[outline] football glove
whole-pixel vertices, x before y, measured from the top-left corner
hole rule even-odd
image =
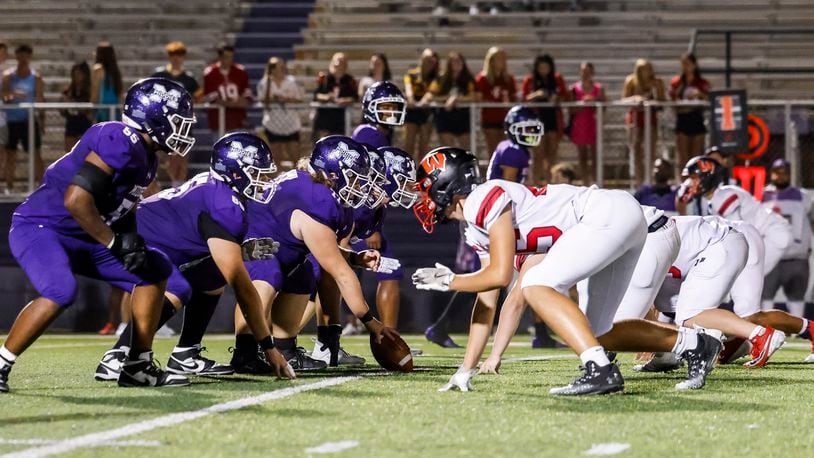
[[[434,267],[422,268],[416,270],[412,277],[413,283],[418,290],[431,290],[444,292],[449,290],[449,286],[455,275],[449,268],[437,262]]]
[[[381,273],[391,274],[397,270],[401,267],[400,261],[398,259],[386,257],[380,257],[380,263],[376,271],[376,272]]]
[[[114,240],[110,250],[115,257],[122,262],[126,270],[132,273],[139,271],[145,264],[147,257],[147,248],[144,239],[136,232],[114,234]]]
[[[244,261],[252,261],[272,259],[277,252],[279,251],[280,243],[268,237],[264,237],[260,238],[249,238],[243,241],[241,245],[241,250]]]
[[[462,392],[468,392],[473,390],[471,382],[472,377],[477,373],[477,369],[464,369],[462,366],[450,379],[448,383],[439,388],[438,391],[442,392],[458,390]]]

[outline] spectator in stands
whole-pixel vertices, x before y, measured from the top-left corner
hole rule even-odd
[[[651,62],[645,59],[638,59],[635,63],[634,72],[626,77],[623,90],[622,101],[637,104],[637,106],[631,107],[626,116],[625,121],[628,133],[629,150],[634,159],[634,165],[633,178],[636,184],[642,183],[644,176],[644,160],[643,145],[645,133],[645,112],[641,104],[648,101],[666,101],[664,82],[655,75]],[[657,110],[654,106],[651,110],[651,117],[647,121],[652,126],[651,133],[651,152],[655,153],[656,144],[658,136],[657,127]]]
[[[0,109],[0,153],[5,153],[5,145],[8,139],[8,134],[6,114],[5,110]],[[7,58],[7,46],[5,42],[0,42],[0,78],[5,70],[3,67]],[[3,103],[3,98],[0,94],[0,107]]]
[[[257,85],[257,94],[264,106],[264,110],[262,124],[276,162],[288,168],[293,167],[300,155],[299,138],[301,127],[300,115],[297,109],[286,108],[286,103],[299,103],[303,101],[303,95],[294,77],[288,73],[286,61],[278,57],[270,57],[264,76]]]
[[[569,135],[572,141],[577,147],[580,173],[583,185],[589,185],[595,182],[597,129],[596,108],[591,107],[573,108],[570,118],[570,124]],[[606,102],[606,96],[602,85],[594,81],[594,68],[592,62],[581,62],[580,69],[580,80],[571,86],[571,97],[577,102]]]
[[[158,67],[152,76],[166,78],[178,82],[197,100],[202,97],[203,91],[199,84],[192,74],[184,68],[184,63],[187,53],[187,49],[184,43],[180,41],[174,41],[167,44],[165,47],[169,62],[164,66]],[[168,167],[167,171],[173,187],[178,186],[186,181],[188,172],[188,160],[185,156],[175,155],[170,155],[168,159]]]
[[[123,92],[123,82],[113,46],[108,42],[100,42],[97,47],[95,53],[95,63],[92,68],[91,79],[91,103],[100,104],[119,105],[121,101],[121,96]],[[111,121],[119,116],[111,117],[111,110],[106,108],[96,110],[95,122]]]
[[[527,102],[556,104],[560,102],[569,100],[568,88],[563,77],[556,69],[553,58],[547,53],[536,57],[533,63],[532,71],[524,80],[522,86],[523,99]],[[562,136],[564,125],[562,111],[558,106],[536,108],[544,127],[544,136],[541,144],[542,154],[538,150],[536,156],[532,162],[531,182],[536,183],[548,178],[550,166],[557,162],[559,142]]]
[[[334,54],[329,66],[328,73],[320,72],[317,79],[317,87],[314,93],[314,100],[326,104],[337,104],[339,108],[332,107],[316,108],[313,120],[313,128],[319,137],[334,134],[344,135],[346,133],[345,108],[358,100],[358,85],[353,76],[347,73],[347,56],[343,53],[339,52]]]
[[[392,75],[386,55],[381,53],[378,53],[371,56],[369,63],[368,75],[360,79],[358,87],[357,95],[359,99],[362,99],[366,91],[373,83],[381,81],[389,81],[392,79]]]
[[[35,177],[38,182],[42,176],[44,168],[40,152],[41,138],[44,128],[45,112],[41,110],[35,113],[34,145],[29,145],[29,109],[13,109],[7,111],[7,140],[5,146],[6,153],[5,168],[6,192],[13,191],[16,169],[16,153],[18,145],[22,146],[24,150],[30,154],[34,154],[35,172]],[[22,44],[15,49],[16,67],[5,72],[3,76],[0,92],[4,101],[11,104],[44,102],[44,85],[41,75],[35,70],[31,68],[31,60],[34,53],[30,45]]]
[[[432,126],[430,119],[432,112],[429,106],[432,95],[428,88],[438,77],[439,58],[437,53],[428,48],[421,53],[418,66],[407,71],[404,77],[404,94],[407,104],[404,127],[405,139],[405,145],[404,150],[411,154],[418,161],[429,149],[429,139],[431,134]]]
[[[476,88],[482,101],[488,103],[505,103],[507,107],[495,108],[483,108],[481,112],[481,126],[485,139],[487,151],[491,154],[496,148],[499,142],[504,138],[503,121],[509,109],[508,104],[517,101],[517,90],[514,76],[509,73],[507,65],[507,57],[505,51],[498,47],[492,47],[487,52],[484,60],[483,69],[476,77]]]
[[[89,103],[91,92],[91,81],[90,66],[84,61],[72,65],[71,71],[71,81],[63,91],[60,100],[62,102],[79,103]],[[61,114],[65,117],[64,148],[65,151],[70,151],[78,140],[93,124],[91,110],[74,108],[63,110]]]
[[[670,162],[662,158],[658,158],[654,161],[652,175],[653,185],[643,185],[635,192],[634,197],[643,205],[647,205],[655,207],[664,211],[670,216],[678,214],[676,203],[676,198],[677,186],[671,184],[675,174],[673,166]]]
[[[449,53],[446,63],[444,73],[429,86],[433,101],[443,105],[437,109],[434,115],[435,126],[442,146],[455,146],[465,149],[470,149],[470,109],[458,105],[476,101],[479,95],[475,90],[475,81],[466,63],[464,56],[458,52],[453,51]]]
[[[677,157],[680,164],[685,164],[691,157],[702,154],[704,150],[706,128],[704,122],[704,107],[676,107],[676,124],[675,128],[676,136]],[[707,100],[710,89],[710,83],[702,77],[695,55],[691,53],[686,53],[681,56],[681,73],[671,79],[669,93],[672,101],[690,101]]]
[[[230,45],[221,45],[217,50],[218,60],[204,70],[204,97],[205,101],[225,107],[224,132],[246,129],[247,108],[250,104],[253,97],[248,74],[243,66],[234,62],[234,47]],[[209,110],[208,117],[209,128],[214,131],[219,131],[219,117],[218,110]]]

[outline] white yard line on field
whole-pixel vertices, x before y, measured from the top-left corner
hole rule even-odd
[[[146,447],[159,447],[163,445],[160,441],[130,440],[127,441],[113,441],[101,442],[95,445],[98,446],[107,446],[118,447],[123,446]],[[17,439],[4,439],[0,438],[0,445],[49,445],[61,442],[58,440],[45,439],[39,438]]]
[[[330,442],[322,444],[318,446],[306,448],[305,451],[306,454],[324,454],[335,453],[357,447],[361,444],[357,441],[353,440],[344,440],[337,442]]]
[[[36,350],[49,349],[76,348],[91,347],[112,347],[113,344],[110,342],[96,342],[92,343],[88,342],[89,343],[57,344],[35,344],[30,347],[28,351]]]
[[[604,456],[615,455],[630,449],[631,445],[627,443],[603,443],[601,444],[593,444],[591,448],[583,452],[584,455],[595,456]]]
[[[557,355],[543,355],[535,356],[519,357],[509,358],[502,360],[502,363],[522,362],[531,361],[538,361],[559,359],[563,359],[576,358],[577,356],[573,354],[559,354]]]
[[[3,458],[42,457],[69,452],[78,449],[92,447],[121,438],[138,434],[160,428],[164,428],[187,422],[211,415],[249,407],[284,398],[303,392],[317,390],[350,382],[362,378],[358,376],[328,378],[321,381],[272,391],[258,395],[218,404],[199,410],[175,413],[131,424],[105,431],[85,435],[60,441],[53,444],[31,448],[3,455]]]

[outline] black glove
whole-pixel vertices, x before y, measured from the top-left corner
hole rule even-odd
[[[124,264],[125,269],[132,273],[134,273],[141,269],[145,264],[147,256],[147,248],[144,239],[137,233],[133,232],[115,234],[113,244],[110,250],[114,256]]]

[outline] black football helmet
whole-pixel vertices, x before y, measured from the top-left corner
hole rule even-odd
[[[453,147],[439,147],[427,153],[421,161],[417,171],[416,189],[421,195],[418,202],[413,207],[414,213],[424,229],[428,234],[433,232],[435,224],[448,221],[444,211],[452,204],[454,196],[459,195],[465,196],[471,193],[482,181],[479,170],[477,158],[468,151]]]
[[[683,200],[688,201],[697,196],[702,195],[718,187],[723,182],[723,166],[716,160],[707,156],[697,156],[690,159],[685,166],[682,172],[682,176],[685,180],[686,191],[682,197]]]

